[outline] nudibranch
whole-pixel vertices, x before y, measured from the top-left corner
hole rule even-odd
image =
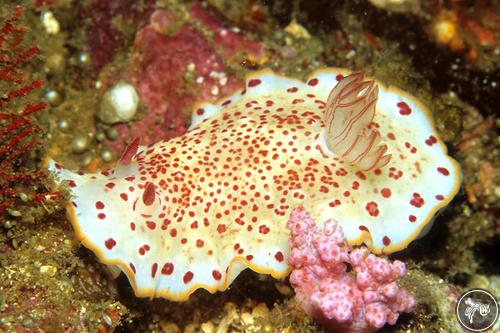
[[[316,71],[304,82],[278,75],[269,70],[255,72],[246,78],[246,88],[214,104],[204,103],[195,108],[191,127],[185,135],[143,147],[135,139],[126,149],[115,168],[92,174],[74,173],[49,160],[49,169],[55,172],[57,179],[68,183],[73,195],[68,211],[78,238],[106,264],[116,265],[125,273],[139,297],[162,297],[178,301],[185,300],[199,287],[211,292],[225,290],[245,267],[278,278],[286,277],[290,270],[288,262],[290,231],[285,227],[293,209],[303,207],[315,222],[333,218],[340,224],[350,245],[365,243],[374,253],[389,253],[403,249],[422,232],[439,209],[447,205],[458,191],[461,175],[458,165],[447,153],[444,143],[438,138],[428,110],[410,94],[376,81],[365,81],[362,73],[333,68]]]

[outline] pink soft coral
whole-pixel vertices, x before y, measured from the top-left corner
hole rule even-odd
[[[329,220],[319,229],[304,209],[294,210],[287,225],[291,232],[290,244],[292,248],[288,261],[294,267],[289,279],[296,292],[296,298],[305,311],[332,332],[375,332],[387,323],[394,325],[400,312],[411,312],[417,302],[412,296],[397,286],[396,280],[406,274],[406,268],[403,262],[397,260],[392,263],[386,259],[375,256],[365,247],[350,250],[345,241],[342,229],[335,220]],[[347,272],[347,263],[352,267],[353,273]]]

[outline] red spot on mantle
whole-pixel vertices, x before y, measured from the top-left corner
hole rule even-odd
[[[260,225],[259,228],[259,233],[264,234],[268,234],[270,230],[269,227],[268,227],[265,225]]]
[[[275,256],[274,256],[277,261],[279,262],[283,262],[284,258],[284,256],[282,252],[281,251],[277,251],[279,252],[276,252]]]
[[[424,200],[420,195],[420,194],[415,192],[414,194],[413,192],[413,197],[410,201],[410,204],[418,208],[422,207],[423,206],[425,201]]]
[[[148,244],[144,244],[146,245],[141,246],[138,251],[140,255],[146,255],[144,254],[150,250],[150,246]]]
[[[186,272],[183,278],[183,282],[186,284],[193,280],[194,275],[191,271],[187,271],[189,272]]]
[[[362,225],[361,225],[357,228],[359,228],[359,230],[367,232],[369,232],[369,230],[366,226]]]
[[[219,281],[221,279],[222,275],[220,272],[221,271],[215,270],[213,270],[212,275],[215,280]]]
[[[252,80],[248,81],[248,87],[254,87],[260,85],[262,81],[259,79],[250,79]]]
[[[174,265],[172,263],[168,262],[163,265],[161,272],[164,275],[171,275],[173,273],[174,269]]]
[[[308,81],[310,82],[306,83],[310,86],[316,86],[318,84],[319,80],[316,78],[314,78]]]
[[[359,171],[356,172],[356,176],[357,176],[362,180],[366,180],[366,176],[363,172]]]
[[[372,201],[368,202],[365,208],[369,214],[371,216],[375,217],[379,215],[378,205],[376,202]]]
[[[425,143],[430,146],[431,146],[436,143],[437,143],[437,138],[432,135],[430,135],[428,139],[426,139]]]
[[[337,199],[329,203],[330,208],[331,207],[335,207],[341,205],[341,201]]]
[[[217,231],[220,233],[222,233],[226,231],[226,225],[224,224],[219,224],[217,227]]]
[[[155,278],[156,272],[157,274],[158,264],[156,263],[155,262],[152,266],[151,274],[152,278]]]
[[[437,171],[445,176],[449,176],[450,174],[449,170],[446,168],[442,167],[439,167],[438,166]]]
[[[404,102],[399,102],[398,104],[397,102],[398,109],[399,107],[399,112],[400,114],[405,116],[410,115],[412,111],[408,104]]]
[[[105,241],[105,245],[107,249],[111,250],[115,245],[116,247],[116,241],[114,239],[110,238],[109,239]]]
[[[392,194],[390,189],[388,188],[383,188],[381,191],[382,196],[385,198],[389,198],[391,195]]]
[[[389,246],[391,244],[391,240],[388,236],[384,236],[383,239],[383,243],[385,246]]]

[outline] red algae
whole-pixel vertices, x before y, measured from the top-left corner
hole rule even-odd
[[[19,22],[23,12],[22,7],[16,7],[13,16],[5,22],[0,31],[0,80],[6,94],[0,101],[0,215],[7,208],[13,205],[13,198],[19,194],[17,188],[45,175],[42,171],[35,172],[22,165],[21,159],[27,153],[38,148],[40,142],[36,135],[41,130],[32,116],[47,107],[44,102],[32,102],[26,97],[34,90],[40,88],[42,81],[37,79],[29,81],[22,72],[22,68],[30,58],[34,57],[39,51],[38,47],[23,48],[22,42],[26,29],[20,26]],[[21,111],[17,112],[18,107],[22,107]]]
[[[228,63],[239,63],[242,53],[257,60],[265,54],[263,44],[250,39],[224,26],[210,11],[196,3],[187,8],[194,21],[185,21],[174,11],[166,9],[158,9],[150,15],[148,24],[137,32],[129,65],[131,80],[147,109],[143,117],[132,124],[131,129],[125,124],[117,126],[120,140],[110,144],[119,152],[123,147],[120,142],[134,132],[142,133],[141,141],[145,144],[150,144],[162,139],[168,139],[184,134],[188,120],[187,111],[197,102],[217,99],[243,86],[243,81],[229,74]]]

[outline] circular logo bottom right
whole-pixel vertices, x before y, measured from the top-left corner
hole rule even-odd
[[[468,330],[474,332],[483,332],[493,327],[498,319],[499,313],[499,308],[495,296],[486,290],[482,289],[473,289],[464,293],[457,302],[456,311],[457,318],[461,325]]]

